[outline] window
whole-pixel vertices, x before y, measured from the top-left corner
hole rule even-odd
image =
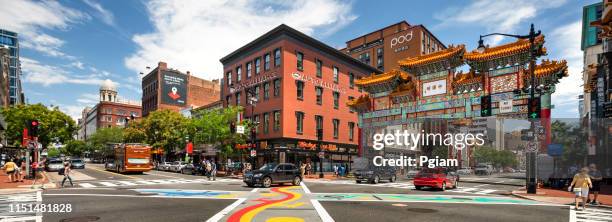
[[[275,79],[273,84],[274,90],[274,95],[275,97],[280,95],[280,87],[281,83],[280,79]]]
[[[253,96],[258,100],[260,99],[259,94],[260,88],[259,86],[255,86],[253,92],[254,90],[254,94]]]
[[[297,97],[299,100],[303,100],[303,94],[304,86],[304,82],[300,81],[296,81]]]
[[[232,75],[231,71],[230,71],[226,73],[227,84],[228,86],[232,85]]]
[[[378,48],[377,51],[377,68],[379,69],[383,69],[384,65],[383,50],[383,48]]]
[[[252,74],[252,63],[250,62],[249,61],[246,65],[246,72],[247,78],[250,78]]]
[[[238,66],[236,69],[237,78],[237,82],[240,82],[241,80],[242,74],[241,70],[242,72],[241,66]]]
[[[297,59],[297,69],[299,70],[303,70],[303,61],[304,57],[303,53],[299,52],[298,51],[296,55]]]
[[[348,123],[349,131],[349,140],[352,141],[353,141],[354,137],[354,130],[355,124],[354,122],[350,122]]]
[[[334,82],[337,83],[338,83],[339,74],[339,70],[337,66],[336,68],[334,65],[333,70],[333,74]]]
[[[275,67],[277,67],[281,65],[281,50],[278,48],[274,50],[274,63]]]
[[[264,95],[264,100],[268,100],[269,98],[269,88],[270,88],[269,84],[270,86],[269,82],[265,82],[263,85]]]
[[[263,133],[265,134],[269,133],[269,113],[264,113],[263,116]]]
[[[323,88],[321,87],[317,87],[315,88],[316,92],[316,102],[318,105],[322,105],[323,92]]]
[[[339,107],[339,99],[340,95],[339,92],[333,92],[334,105],[334,109],[338,109]]]
[[[259,115],[254,115],[254,117],[253,121],[256,123],[258,123],[260,119],[259,120]],[[259,133],[259,127],[260,126],[256,125],[255,130],[256,133]]]
[[[274,123],[273,127],[274,131],[276,131],[280,130],[280,127],[281,115],[280,111],[275,111],[273,112],[274,118]]]
[[[260,71],[261,65],[261,60],[259,57],[255,59],[255,74],[259,74],[261,70]]]
[[[316,128],[317,130],[322,129],[323,129],[323,117],[319,115],[316,115],[315,118]]]
[[[354,97],[350,96],[348,98],[349,102],[350,101],[354,100]],[[353,110],[349,108],[349,112],[352,113],[353,113]]]
[[[322,71],[323,63],[322,61],[317,59],[316,62],[316,76],[320,78],[321,76],[322,78]]]
[[[264,70],[266,70],[266,71],[270,69],[270,54],[268,53],[267,52],[264,56]]]
[[[339,125],[340,121],[337,119],[333,119],[333,135],[336,140],[338,138],[339,130]]]
[[[304,114],[305,113],[297,111],[299,112],[296,112],[296,133],[298,134],[302,134],[303,132],[303,126]]]
[[[237,106],[241,104],[241,100],[240,96],[241,98],[241,94],[242,93],[238,92],[234,95],[236,96],[235,101],[235,105]]]
[[[360,54],[359,59],[362,62],[366,64],[370,64],[370,56],[369,52],[365,52],[367,53]]]
[[[349,84],[351,89],[353,89],[355,84],[354,82],[355,78],[354,74],[353,73],[349,73]]]

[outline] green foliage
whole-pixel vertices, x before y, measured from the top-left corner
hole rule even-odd
[[[442,146],[436,146],[438,147],[434,147],[432,150],[430,158],[435,158],[433,157],[438,156],[440,158],[447,158],[448,156],[448,147]]]
[[[71,140],[77,129],[76,125],[73,119],[69,116],[60,111],[58,107],[47,108],[47,107],[41,104],[34,104],[32,105],[19,105],[1,109],[0,111],[4,117],[8,126],[5,134],[9,143],[10,144],[18,146],[21,142],[23,135],[23,130],[26,126],[27,121],[35,119],[39,121],[39,134],[38,141],[46,148],[50,143],[55,142],[65,143]]]
[[[189,120],[180,114],[169,110],[160,110],[151,113],[144,119],[142,125],[146,139],[146,143],[154,147],[160,147],[168,151],[178,147],[183,147],[186,143],[186,139],[192,139],[195,132],[195,130]]]
[[[123,142],[123,129],[116,127],[112,127],[108,128],[101,128],[97,129],[95,133],[89,137],[87,141],[88,145],[90,151],[98,150],[98,152],[104,153],[108,150],[106,145],[109,143],[119,143]]]
[[[587,140],[588,136],[586,131],[578,126],[573,127],[564,122],[556,120],[551,123],[551,137],[552,143],[561,144],[563,145],[564,149],[563,153],[558,163],[561,166],[565,165],[566,166],[577,164],[582,164],[587,155]]]
[[[61,153],[60,149],[52,148],[51,147],[48,151],[47,157],[52,158],[59,157],[60,153]]]
[[[74,156],[82,156],[83,152],[87,151],[88,150],[88,146],[87,145],[84,141],[76,140],[71,140],[73,141],[69,141],[64,147],[63,150],[65,155]]]
[[[194,136],[194,142],[197,144],[216,144],[223,156],[227,156],[236,153],[236,150],[231,146],[235,144],[245,143],[249,135],[250,129],[255,125],[250,121],[246,120],[237,125],[245,125],[245,134],[231,134],[229,126],[231,122],[236,120],[237,114],[243,110],[243,108],[239,106],[234,106],[223,109],[204,111],[202,111],[194,116],[200,117],[192,120],[192,126],[195,131]]]
[[[144,121],[140,120],[138,120],[130,122],[128,127],[124,129],[123,134],[123,138],[124,142],[129,143],[146,143],[147,139],[147,134],[146,136],[145,130]]]
[[[479,147],[475,148],[473,154],[475,159],[477,163],[490,163],[497,167],[515,167],[518,163],[515,153],[508,150],[503,150],[499,151],[491,147],[482,146],[484,147]]]

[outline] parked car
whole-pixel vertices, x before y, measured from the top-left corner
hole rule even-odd
[[[487,164],[478,164],[475,168],[475,174],[478,175],[490,175],[492,174],[494,170],[492,166],[493,165]]]
[[[111,171],[117,170],[116,169],[116,168],[113,160],[110,160],[106,162],[105,165],[105,169]]]
[[[373,184],[379,183],[381,179],[384,180],[389,180],[389,182],[393,182],[397,179],[396,175],[397,171],[394,167],[370,167],[368,168],[355,170],[353,174],[357,183],[362,183],[360,182],[366,181]]]
[[[179,161],[175,161],[171,163],[168,170],[173,172],[177,172],[177,173],[181,172],[181,170],[186,164],[183,162]]]
[[[406,174],[406,177],[409,179],[411,179],[415,177],[418,173],[421,170],[417,169],[411,169],[413,170],[409,170]]]
[[[457,174],[462,175],[471,175],[473,172],[474,171],[470,168],[466,168],[468,167],[460,169],[457,172]]]
[[[70,160],[71,164],[71,168],[76,169],[85,169],[85,162],[81,159],[72,159]]]
[[[158,163],[156,167],[158,167],[155,169],[162,171],[168,171],[170,167],[171,163],[169,162],[162,162]]]
[[[457,188],[459,179],[457,173],[447,168],[439,167],[437,168],[425,168],[420,171],[414,178],[413,183],[416,189],[420,190],[424,187],[428,187],[435,188],[439,189],[443,191],[450,187]]]
[[[58,171],[63,168],[64,168],[64,164],[62,160],[60,159],[52,159],[47,161],[46,162],[45,167],[47,172],[54,172]]]
[[[199,174],[204,175],[204,170],[200,163],[194,163],[196,164],[188,163],[190,164],[186,164],[181,170],[181,173],[184,174],[188,174],[195,175]]]
[[[257,185],[261,185],[266,188],[270,187],[273,184],[291,183],[296,186],[301,184],[302,179],[298,167],[293,164],[287,163],[278,164],[274,163],[268,163],[263,166],[257,170],[253,170],[245,173],[243,177],[243,181],[250,187]]]

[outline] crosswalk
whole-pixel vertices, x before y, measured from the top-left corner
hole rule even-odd
[[[40,191],[35,192],[31,192],[15,194],[8,194],[0,195],[0,221],[4,222],[25,221],[42,221],[42,214],[40,213],[32,212],[27,209],[18,210],[19,206],[23,206],[34,205],[38,203],[42,203],[42,196]]]
[[[351,180],[338,180],[316,179],[314,180],[306,180],[306,182],[322,183],[331,184],[354,185],[364,186],[381,187],[391,188],[410,189],[416,189],[414,185],[410,182],[382,182],[377,184],[363,183],[357,183]],[[486,189],[474,187],[459,187],[455,189],[447,189],[446,192],[466,193],[479,194],[484,195],[488,195],[493,194],[499,190],[492,189]]]
[[[572,205],[570,208],[570,222],[587,222],[612,221],[612,208],[591,206],[586,208],[586,210],[582,210],[576,211]]]
[[[238,182],[243,182],[239,179],[221,178],[213,181],[205,178],[200,179],[164,179],[142,180],[117,180],[101,181],[83,182],[79,182],[75,184],[75,188],[108,188],[128,186],[153,185],[178,184],[197,183],[201,183]]]

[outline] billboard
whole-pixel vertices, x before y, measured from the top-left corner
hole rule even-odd
[[[162,91],[161,94],[162,100],[161,98],[161,103],[169,105],[182,106],[186,105],[187,99],[187,76],[183,74],[167,71],[163,71],[161,77],[161,87]]]
[[[428,82],[423,83],[423,89],[422,87],[423,96],[430,96],[442,94],[446,93],[446,79],[441,79],[443,80],[440,80]]]

